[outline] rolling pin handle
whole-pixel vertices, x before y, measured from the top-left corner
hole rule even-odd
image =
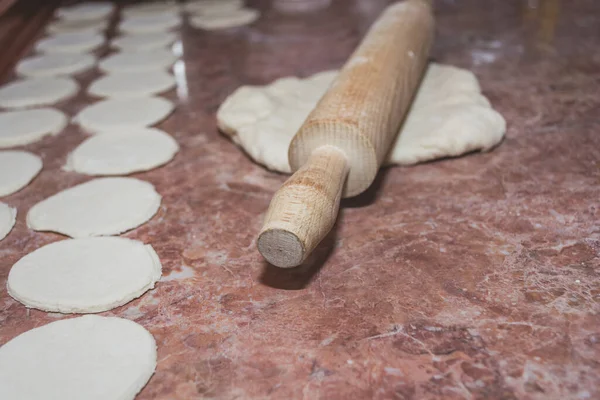
[[[334,146],[326,145],[314,150],[306,164],[295,173],[275,194],[268,209],[264,224],[257,242],[259,251],[267,261],[278,267],[289,268],[301,265],[318,244],[323,240],[333,227],[337,217],[342,191],[348,175],[349,163],[343,151]]]

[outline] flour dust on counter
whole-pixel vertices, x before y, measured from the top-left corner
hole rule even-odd
[[[129,35],[120,36],[113,39],[110,46],[124,52],[141,52],[159,50],[163,50],[177,40],[177,35],[172,32],[161,32],[159,33],[152,33]]]
[[[107,20],[81,21],[62,20],[58,20],[51,23],[47,26],[46,31],[51,34],[76,33],[92,32],[97,33],[102,33],[107,29],[109,24]]]
[[[157,212],[161,203],[161,197],[150,183],[133,178],[117,177],[98,178],[62,191],[36,204],[29,210],[26,220],[29,228],[38,231],[50,231],[60,233],[75,238],[115,235],[131,230],[149,221]]]
[[[101,237],[99,238],[68,239],[46,245],[25,256],[12,266],[8,277],[7,290],[10,295],[25,306],[51,312],[70,313],[93,313],[107,311],[127,303],[154,288],[162,273],[162,267],[159,259],[153,248],[138,241],[116,237]]]
[[[96,58],[89,54],[78,54],[67,53],[63,54],[45,54],[29,57],[19,62],[16,67],[16,71],[19,75],[27,77],[44,77],[68,75],[74,75],[90,69],[96,64]]]
[[[24,151],[0,151],[0,197],[9,195],[17,192],[27,186],[39,173],[43,166],[41,158],[34,154]]]
[[[119,99],[114,99],[104,100],[93,104],[83,109],[73,118],[73,122],[77,123],[85,130],[91,133],[99,133],[109,131],[122,130],[146,127],[151,126],[160,122],[169,116],[174,111],[174,104],[168,100],[158,97],[140,97],[142,98]]]
[[[150,52],[122,52],[108,56],[99,62],[99,68],[103,71],[108,73],[127,72],[135,73],[136,72],[156,70],[166,70],[174,64],[177,58],[172,52],[166,49],[160,49]]]
[[[41,78],[31,78],[18,80],[4,85],[0,87],[0,107],[7,108],[18,108],[40,106],[53,104],[75,96],[79,90],[79,86],[74,79],[63,77],[43,77]]]
[[[156,70],[152,71],[124,72],[108,74],[92,82],[87,90],[90,95],[101,97],[114,98],[128,98],[150,96],[165,92],[175,87],[176,83],[175,78],[170,74],[164,71]]]
[[[181,17],[176,14],[167,13],[163,14],[134,16],[125,17],[125,19],[121,21],[118,28],[120,32],[131,34],[143,34],[155,32],[167,32],[181,25]]]
[[[157,129],[136,129],[130,130],[101,133],[93,136],[82,143],[68,156],[65,169],[88,175],[125,175],[137,172],[147,171],[161,166],[171,161],[179,149],[178,143],[166,133]]]
[[[190,17],[190,23],[193,27],[205,30],[215,30],[231,28],[248,25],[256,21],[260,17],[260,12],[256,10],[248,8],[244,8],[220,13],[194,15]]]
[[[157,360],[156,342],[150,332],[137,323],[122,318],[88,315],[75,318],[60,320],[28,331],[16,337],[0,348],[0,399],[37,400],[63,400],[74,399],[97,400],[132,400],[146,384],[155,371]]]
[[[5,238],[12,229],[14,225],[16,220],[17,210],[4,203],[0,202],[0,241]]]
[[[39,109],[31,109],[25,110],[0,112],[0,148],[6,148],[24,145],[38,141],[48,135],[55,135],[61,132],[68,123],[67,117],[61,111],[50,108],[41,108]]]
[[[482,94],[476,77],[469,71],[445,65],[430,64],[413,103],[388,156],[387,164],[409,165],[444,157],[457,156],[477,150],[485,151],[490,149],[501,141],[506,129],[504,118],[491,108],[490,104]],[[235,91],[221,106],[217,113],[218,127],[247,152],[254,161],[272,170],[287,173],[291,172],[287,152],[293,138],[321,97],[337,77],[336,70],[317,74],[305,79],[290,77],[280,79],[267,86],[244,86]]]
[[[60,53],[86,53],[95,50],[101,46],[105,40],[104,36],[96,32],[79,32],[61,33],[39,40],[35,47],[38,52],[45,53]]]
[[[61,19],[71,21],[78,21],[87,22],[109,17],[110,17],[115,8],[114,4],[110,2],[85,2],[77,4],[71,6],[67,6],[60,8],[56,11],[56,16]]]

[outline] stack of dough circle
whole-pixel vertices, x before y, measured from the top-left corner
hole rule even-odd
[[[64,75],[76,74],[92,68],[96,64],[96,59],[92,55],[86,54],[70,54],[46,54],[30,57],[22,61],[17,65],[16,70],[19,75],[30,77],[46,77]]]
[[[141,326],[134,322],[120,318],[87,315],[85,316],[57,321],[28,331],[11,340],[0,348],[0,398],[5,400],[62,399],[106,400],[111,399],[132,399],[143,388],[154,372],[157,360],[156,344],[151,334]]]
[[[62,20],[58,20],[48,25],[47,30],[48,32],[53,34],[70,33],[95,32],[102,32],[106,30],[108,26],[108,22],[104,20],[86,21],[78,21]]]
[[[175,14],[167,13],[165,14],[156,14],[128,17],[126,17],[120,24],[118,29],[122,32],[132,34],[139,34],[146,33],[167,31],[179,26],[181,23],[181,18]]]
[[[245,8],[224,12],[212,13],[208,13],[192,16],[190,20],[191,25],[194,27],[206,30],[215,30],[236,27],[250,24],[258,19],[260,14],[257,10]]]
[[[45,53],[83,53],[92,51],[96,49],[104,43],[104,36],[95,32],[84,31],[82,32],[61,33],[41,40],[36,44],[36,50]]]
[[[171,67],[178,58],[170,51],[165,49],[160,49],[150,52],[138,52],[140,53],[126,52],[118,53],[105,58],[98,64],[101,70],[108,73],[119,72],[136,72],[152,70],[165,70]]]
[[[98,79],[92,83],[88,89],[89,94],[100,97],[121,98],[127,98],[149,96],[167,91],[173,88],[176,83],[174,77],[170,74],[166,72],[158,70],[149,70],[151,71],[128,72],[116,73],[110,74]]]
[[[185,4],[185,10],[190,13],[195,14],[222,14],[235,11],[244,7],[244,0],[197,0],[195,1],[191,1]]]
[[[91,313],[107,311],[127,303],[151,289],[160,278],[162,269],[159,259],[153,248],[138,241],[116,237],[102,237],[98,238],[70,239],[48,244],[21,258],[11,269],[8,277],[7,286],[8,293],[19,302],[29,307],[51,312],[72,313]]]
[[[136,172],[147,171],[165,164],[173,158],[179,149],[177,142],[170,136],[164,132],[157,129],[137,129],[131,131],[100,133],[86,140],[69,155],[65,169],[88,175],[124,175]]]
[[[158,210],[161,202],[161,197],[155,190],[152,184],[132,178],[116,177],[112,178],[99,178],[70,188],[56,194],[42,201],[31,208],[27,215],[27,224],[31,229],[39,231],[51,231],[59,233],[75,238],[116,235],[138,227],[152,218]]]
[[[0,107],[7,108],[16,108],[37,106],[53,104],[71,97],[75,95],[79,90],[79,86],[74,80],[64,77],[45,77],[41,78],[34,78],[19,80],[10,83],[0,87]]]
[[[17,192],[29,184],[38,174],[41,170],[43,165],[41,158],[31,153],[24,151],[0,151],[0,197],[9,195]]]
[[[43,136],[57,134],[62,131],[68,122],[66,116],[61,112],[57,110],[49,108],[0,112],[0,148],[5,148],[28,144],[40,140]]]
[[[112,41],[111,46],[125,52],[137,52],[152,51],[165,48],[177,40],[177,36],[171,32],[161,32],[157,33],[151,33],[131,35],[122,36],[117,38]]]
[[[141,16],[162,15],[171,14],[175,15],[180,12],[180,8],[176,2],[170,1],[166,1],[164,2],[136,3],[128,6],[123,9],[122,13],[126,18],[131,17]]]
[[[16,215],[16,209],[13,208],[4,203],[0,202],[0,240],[4,239],[12,229],[15,223]]]
[[[56,13],[56,16],[63,20],[76,21],[91,21],[109,17],[112,13],[115,7],[111,2],[88,2],[66,7],[59,8]]]

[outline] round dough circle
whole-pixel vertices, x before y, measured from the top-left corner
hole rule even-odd
[[[107,57],[100,61],[99,66],[102,71],[110,73],[115,72],[132,72],[132,73],[151,70],[165,70],[171,67],[178,58],[170,51],[165,49],[160,49],[150,52],[132,52],[118,53]]]
[[[244,2],[241,0],[201,0],[189,2],[185,4],[185,10],[190,13],[205,14],[221,14],[230,12],[235,11],[244,7]]]
[[[180,9],[177,3],[173,2],[151,2],[149,3],[139,3],[127,6],[122,10],[122,14],[126,17],[146,16],[155,15],[160,15],[171,14],[175,15],[179,13]]]
[[[168,14],[162,14],[139,16],[129,17],[122,21],[119,26],[119,30],[122,32],[136,34],[155,32],[168,31],[180,25],[181,23],[181,19],[178,15]]]
[[[129,52],[142,52],[163,49],[177,40],[177,35],[171,32],[163,32],[159,33],[152,33],[122,36],[114,39],[111,44],[112,47]]]
[[[164,132],[157,129],[137,129],[132,131],[104,133],[96,135],[86,140],[69,155],[65,169],[89,175],[124,175],[136,172],[147,171],[165,164],[173,159],[179,148],[177,142],[170,136]]]
[[[113,99],[101,101],[84,108],[73,120],[87,131],[93,133],[147,127],[159,123],[170,115],[174,108],[173,103],[163,98],[157,97],[147,97],[147,98]]]
[[[0,398],[25,400],[42,399],[84,399],[88,400],[131,399],[143,388],[154,372],[157,360],[156,343],[151,334],[140,325],[127,319],[88,315],[80,317],[61,320],[33,329],[18,336],[0,348]]]
[[[92,82],[88,89],[89,94],[100,97],[121,98],[143,97],[165,92],[173,88],[176,84],[174,77],[165,71],[155,70],[153,71],[127,72],[110,74],[102,77]]]
[[[5,204],[0,201],[0,241],[5,238],[12,229],[15,223],[17,212],[15,208],[12,208]]]
[[[153,248],[138,241],[116,237],[103,237],[99,238],[68,239],[46,245],[25,256],[15,263],[9,273],[7,284],[8,293],[16,300],[29,307],[51,312],[72,313],[91,313],[107,311],[127,303],[151,289],[160,278],[162,269],[159,259]]]
[[[62,112],[55,109],[47,108],[35,109],[17,111],[12,111],[0,112],[0,148],[14,147],[35,142],[47,135],[54,135],[60,133],[68,123],[67,117]]]
[[[56,13],[57,17],[65,20],[74,21],[87,21],[99,19],[107,17],[112,13],[115,7],[111,2],[88,2],[66,7],[59,8]]]
[[[108,26],[108,21],[104,20],[86,21],[80,21],[58,20],[48,25],[47,31],[54,34],[71,33],[96,32],[102,32],[106,30]]]
[[[27,224],[29,228],[39,231],[52,231],[76,238],[97,236],[116,235],[135,228],[150,220],[155,214],[160,206],[161,197],[155,190],[152,184],[133,178],[99,178],[70,188],[56,194],[42,201],[31,208],[27,215]]]
[[[58,34],[41,40],[36,44],[36,50],[45,53],[83,53],[95,50],[104,43],[104,38],[102,35],[92,31],[84,31],[82,32],[75,32]]]
[[[0,107],[9,108],[17,108],[37,106],[52,104],[74,96],[79,91],[79,85],[72,79],[64,77],[47,77],[43,78],[35,78],[18,80],[0,87]]]
[[[191,17],[190,24],[194,27],[206,30],[213,30],[237,27],[250,24],[257,20],[260,14],[257,10],[245,8],[240,10],[229,11],[225,13],[198,15]]]
[[[9,195],[17,192],[29,184],[39,173],[43,166],[41,158],[34,154],[24,151],[0,151],[0,197]]]
[[[92,68],[96,64],[96,59],[92,55],[86,54],[66,54],[46,54],[30,57],[22,61],[17,65],[16,70],[19,75],[29,77],[46,77],[55,76],[76,74]]]

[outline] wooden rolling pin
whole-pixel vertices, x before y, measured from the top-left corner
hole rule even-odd
[[[434,25],[430,0],[407,0],[388,7],[370,29],[360,45],[351,56],[332,85],[316,106],[293,139],[288,154],[291,168],[296,173],[274,194],[258,239],[259,252],[274,266],[288,268],[300,265],[334,226],[339,208],[340,198],[358,195],[371,185],[399,129],[422,77],[427,61]]]

